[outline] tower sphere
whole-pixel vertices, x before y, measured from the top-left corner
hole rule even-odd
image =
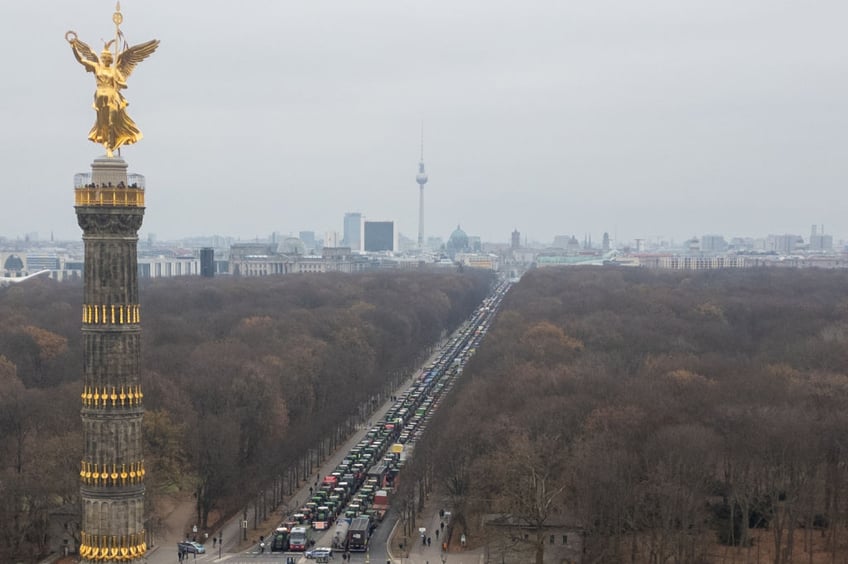
[[[419,163],[419,171],[416,177],[416,181],[421,187],[428,182],[428,175],[426,174],[423,161]]]

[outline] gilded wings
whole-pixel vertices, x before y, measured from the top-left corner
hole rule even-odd
[[[157,48],[159,44],[159,39],[153,39],[146,42],[129,47],[118,54],[115,64],[116,67],[126,80],[137,65],[139,63],[151,55]]]
[[[159,39],[153,39],[143,43],[128,47],[118,53],[114,65],[124,79],[128,78],[138,64],[154,53],[159,44]],[[90,72],[95,72],[95,65],[103,64],[99,57],[90,46],[78,38],[75,32],[69,30],[66,34],[66,40],[70,43],[77,58],[86,68]],[[107,51],[114,41],[113,39],[104,45],[104,51]]]

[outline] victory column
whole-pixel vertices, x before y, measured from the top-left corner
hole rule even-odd
[[[94,105],[96,120],[88,136],[90,140],[103,146],[107,154],[94,160],[90,173],[75,175],[75,208],[85,247],[84,296],[82,311],[83,365],[82,416],[84,447],[80,470],[82,511],[80,555],[82,563],[146,562],[147,541],[145,528],[145,471],[142,447],[143,396],[139,370],[141,334],[137,271],[137,243],[144,212],[144,178],[139,175],[127,175],[127,163],[120,157],[119,147],[140,141],[142,134],[126,112],[127,102],[121,92],[135,66],[155,51],[159,42],[155,40],[129,47],[119,27],[123,20],[119,3],[114,14],[115,38],[106,43],[99,56],[71,30],[65,36],[78,62],[95,75]]]

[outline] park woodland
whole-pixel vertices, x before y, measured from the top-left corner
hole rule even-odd
[[[599,266],[532,269],[509,287],[491,326],[418,443],[389,500],[411,531],[426,500],[435,495],[451,510],[451,532],[494,563],[561,563],[562,545],[569,547],[568,561],[584,563],[843,563],[848,551],[848,272],[774,268],[681,272]],[[147,281],[140,287],[144,316],[141,366],[144,389],[144,452],[149,475],[145,513],[154,532],[165,500],[176,495],[192,496],[201,528],[210,527],[236,514],[254,494],[278,482],[280,495],[314,476],[314,465],[368,419],[369,410],[412,374],[435,348],[482,304],[496,282],[491,273],[464,270],[280,276],[263,278],[182,278]],[[46,553],[55,523],[73,523],[79,495],[81,337],[80,333],[81,283],[39,279],[0,290],[0,562],[31,561]]]

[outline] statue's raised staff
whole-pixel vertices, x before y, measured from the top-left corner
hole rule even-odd
[[[76,58],[87,70],[95,74],[96,86],[93,106],[96,112],[96,121],[88,136],[90,140],[103,146],[109,156],[122,145],[128,145],[136,142],[142,138],[141,132],[126,112],[127,102],[121,92],[127,85],[127,79],[138,64],[152,54],[158,46],[159,40],[154,39],[134,46],[128,46],[124,42],[124,50],[118,51],[119,39],[123,38],[119,28],[122,19],[121,14],[118,10],[112,18],[116,25],[116,38],[106,43],[99,57],[89,46],[78,38],[76,32],[68,31],[65,36]],[[114,43],[115,49],[114,55],[109,49]]]

